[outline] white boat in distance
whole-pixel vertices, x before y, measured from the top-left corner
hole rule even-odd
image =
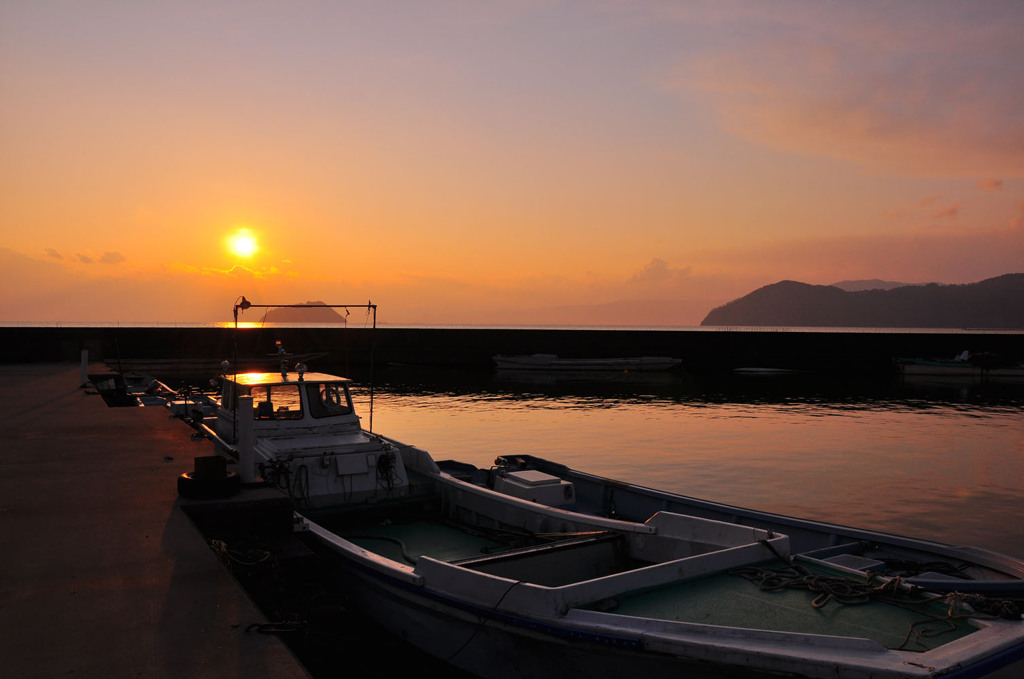
[[[670,501],[630,519],[579,510],[575,481],[532,468],[504,465],[488,470],[437,464],[426,451],[362,429],[345,378],[319,373],[284,372],[226,375],[216,427],[200,425],[220,450],[237,459],[243,483],[262,480],[286,493],[295,502],[298,536],[326,559],[351,602],[397,636],[458,667],[484,677],[627,676],[713,678],[731,677],[876,678],[978,677],[1024,657],[1024,622],[1003,590],[1020,592],[1024,563],[1008,556],[968,549],[957,552],[956,574],[928,574],[917,585],[899,575],[872,570],[888,556],[932,563],[950,556],[933,543],[811,522],[755,524],[747,518],[709,518]],[[995,583],[986,596],[923,586],[958,578]],[[836,553],[805,549],[807,531],[827,534]]]
[[[562,358],[554,354],[537,353],[528,355],[494,355],[493,359],[500,370],[582,371],[664,371],[673,369],[681,364],[681,359],[666,357],[583,358]]]

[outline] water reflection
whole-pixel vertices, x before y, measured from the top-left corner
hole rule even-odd
[[[1013,519],[1024,505],[1024,386],[995,384],[952,385],[845,379],[816,375],[728,376],[698,380],[682,373],[656,379],[515,379],[489,371],[389,369],[374,377],[376,430],[424,448],[440,459],[456,459],[486,467],[500,454],[531,453],[603,475],[729,503],[957,543],[974,544],[1024,555],[1024,525]],[[368,381],[357,374],[361,410],[365,413]]]
[[[836,410],[905,408],[912,409],[953,408],[964,410],[1019,409],[1024,403],[1024,384],[989,382],[924,381],[898,379],[859,379],[855,377],[815,374],[742,375],[732,374],[698,378],[683,372],[651,373],[623,373],[599,376],[591,374],[533,374],[529,371],[518,372],[435,368],[390,367],[372,376],[363,370],[352,375],[363,390],[372,383],[376,392],[406,395],[464,397],[492,402],[557,400],[563,407],[594,405],[672,403],[706,404],[723,403],[820,405]]]

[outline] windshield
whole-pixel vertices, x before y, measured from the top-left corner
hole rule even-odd
[[[266,386],[261,385],[252,387],[250,392],[256,409],[256,419],[298,419],[302,417],[302,406],[298,386],[293,384]]]
[[[306,385],[307,398],[309,403],[310,414],[315,418],[352,414],[353,410],[349,392],[344,384],[336,383],[328,383],[326,384],[314,384]]]

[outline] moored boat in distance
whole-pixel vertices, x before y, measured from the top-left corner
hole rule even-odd
[[[387,629],[433,655],[480,676],[618,676],[904,678],[979,676],[1024,657],[1024,625],[1012,599],[1021,598],[1024,563],[1008,556],[743,510],[600,479],[532,458],[504,458],[491,470],[436,460],[426,451],[364,429],[353,407],[349,379],[328,374],[285,370],[277,373],[226,374],[216,425],[199,425],[222,452],[238,460],[242,481],[276,486],[294,501],[299,536],[328,561],[350,600]],[[933,571],[913,575],[896,560],[925,562]]]
[[[648,356],[615,358],[562,358],[554,354],[537,353],[528,355],[496,355],[492,358],[499,370],[577,371],[666,371],[681,365],[681,359],[666,357],[652,357]]]
[[[896,359],[896,366],[903,377],[931,377],[1006,380],[1024,380],[1024,363],[1006,359],[987,353],[971,354],[968,350],[951,359],[917,358],[900,357]]]

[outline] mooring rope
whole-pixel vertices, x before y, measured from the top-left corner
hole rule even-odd
[[[856,605],[868,603],[884,594],[894,594],[899,579],[888,580],[880,585],[869,582],[863,582],[840,576],[830,576],[814,574],[800,565],[789,565],[782,568],[776,569],[757,567],[748,567],[733,569],[731,573],[755,583],[764,591],[778,591],[786,589],[804,589],[817,595],[810,604],[815,608],[822,608],[832,600],[844,605]]]
[[[234,563],[242,566],[251,567],[265,562],[271,559],[272,556],[270,552],[259,549],[251,549],[244,551],[231,548],[223,540],[211,539],[209,543],[212,550],[219,555],[228,563]]]
[[[376,540],[388,542],[397,545],[400,550],[402,558],[410,565],[417,565],[419,557],[415,557],[410,554],[405,543],[401,540],[397,538],[386,536],[367,534],[361,535],[343,535],[345,539],[350,541],[359,540]]]

